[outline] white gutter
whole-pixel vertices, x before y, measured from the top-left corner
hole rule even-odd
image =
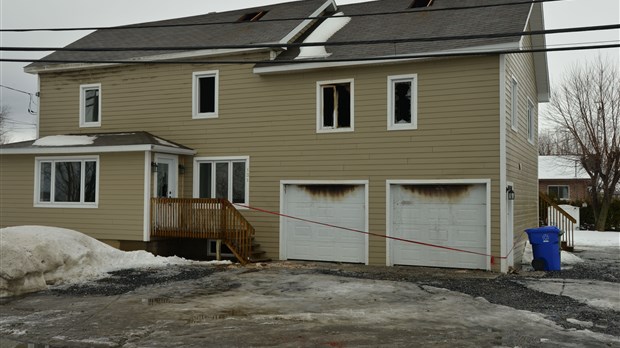
[[[284,73],[294,72],[337,67],[347,67],[367,65],[376,65],[395,64],[414,61],[449,58],[454,57],[425,57],[429,55],[454,54],[467,54],[476,53],[480,50],[480,55],[494,54],[494,51],[501,52],[507,50],[512,50],[519,49],[519,42],[509,43],[471,47],[464,49],[459,49],[428,52],[420,53],[421,58],[416,58],[415,55],[398,55],[387,56],[383,59],[362,61],[336,62],[320,62],[322,61],[303,63],[286,64],[271,66],[254,67],[253,73],[260,75]],[[398,59],[399,56],[411,56],[411,58],[406,58]]]
[[[159,145],[143,144],[141,145],[109,146],[68,147],[39,147],[17,148],[12,148],[0,149],[0,155],[27,154],[73,154],[96,153],[111,153],[134,152],[150,151],[162,153],[182,155],[195,155],[197,150],[179,148]]]

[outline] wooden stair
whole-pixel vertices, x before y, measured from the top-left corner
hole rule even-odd
[[[544,192],[539,192],[539,220],[541,226],[548,225],[553,225],[559,228],[563,233],[560,238],[560,245],[563,250],[570,251],[574,251],[574,231],[576,220],[568,213],[559,206],[548,196]]]

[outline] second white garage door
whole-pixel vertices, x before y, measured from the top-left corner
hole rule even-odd
[[[460,249],[482,254],[488,254],[487,209],[487,184],[390,184],[389,188],[390,192],[390,235],[399,238],[451,248]],[[398,241],[389,240],[391,264],[481,269],[488,269],[488,257],[480,255]]]
[[[358,184],[284,184],[282,188],[283,192],[282,210],[283,214],[305,219],[358,230],[366,231],[366,186]],[[336,228],[283,217],[281,221],[281,258],[288,259],[366,263],[366,235],[359,233]]]

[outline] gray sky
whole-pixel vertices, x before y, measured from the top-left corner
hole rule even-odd
[[[225,1],[187,0],[166,1],[162,0],[108,0],[103,2],[92,0],[0,0],[0,27],[5,28],[81,27],[113,26],[196,15],[284,2],[283,0],[229,0]],[[544,4],[545,24],[547,29],[610,24],[620,24],[620,0],[564,0]],[[34,138],[34,123],[36,118],[28,113],[29,96],[0,87],[0,104],[10,106],[10,126],[14,129],[9,135],[13,141]],[[548,54],[549,71],[552,87],[560,82],[564,71],[574,65],[581,64],[596,58],[599,54],[619,65],[620,62],[620,48],[613,49],[586,51],[552,52]],[[0,46],[41,46],[62,47],[89,33],[87,32],[35,32],[31,33],[0,33]],[[22,68],[28,63],[0,63],[0,84],[32,93],[37,92],[37,81],[36,76],[24,73]],[[547,36],[547,43],[550,47],[569,44],[590,44],[605,41],[620,42],[620,30],[611,31],[576,33]],[[0,52],[2,58],[40,58],[50,52]],[[335,0],[339,5],[361,2],[360,0]],[[545,105],[541,105],[541,114],[546,112]]]

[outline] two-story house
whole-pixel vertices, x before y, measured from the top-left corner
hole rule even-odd
[[[109,29],[99,30],[24,68],[26,72],[38,75],[40,95],[39,139],[3,146],[0,151],[0,223],[4,226],[30,224],[51,225],[74,229],[124,249],[141,248],[162,252],[183,237],[214,238],[210,231],[192,234],[194,229],[217,223],[231,233],[241,229],[240,216],[253,226],[255,240],[270,258],[348,262],[378,265],[411,265],[502,270],[519,264],[525,240],[523,229],[537,226],[537,104],[549,99],[546,54],[528,49],[544,47],[544,36],[519,34],[544,28],[541,4],[491,0],[382,0],[339,6],[332,0],[308,0]],[[235,204],[235,217],[217,215],[224,205],[205,199],[219,198]]]

